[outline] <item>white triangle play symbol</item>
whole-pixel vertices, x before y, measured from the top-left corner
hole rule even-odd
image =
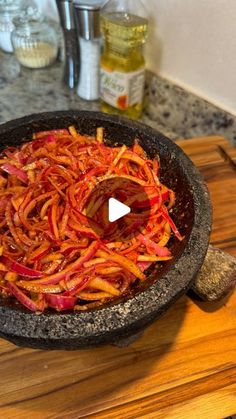
[[[114,198],[110,198],[108,202],[108,216],[109,222],[113,222],[121,218],[129,213],[130,213],[131,209],[126,205],[122,203]]]

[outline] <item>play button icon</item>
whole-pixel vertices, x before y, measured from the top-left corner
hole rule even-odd
[[[131,242],[133,237],[146,229],[151,213],[151,204],[149,200],[150,190],[150,186],[143,185],[139,180],[136,182],[134,177],[128,176],[111,176],[98,182],[91,191],[84,203],[83,212],[86,216],[91,228],[97,237],[101,239],[105,242],[117,242],[121,243],[125,241]]]
[[[108,216],[109,222],[114,222],[118,220],[131,212],[131,208],[114,198],[110,198],[108,202]]]

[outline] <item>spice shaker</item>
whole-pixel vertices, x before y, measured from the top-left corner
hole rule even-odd
[[[23,66],[30,68],[43,68],[49,66],[56,60],[58,52],[58,40],[56,31],[38,11],[36,8],[29,7],[21,13],[19,17],[13,19],[15,27],[12,33],[12,43],[16,57]]]
[[[76,86],[78,82],[79,66],[79,52],[77,36],[74,19],[73,11],[73,7],[72,0],[56,0],[57,7],[63,32],[65,51],[64,72],[63,76],[63,80],[66,85],[72,89]]]
[[[99,84],[100,86],[100,59],[101,49],[100,26],[100,9],[104,2],[104,0],[90,0],[86,1],[80,0],[74,0],[74,12],[78,38],[79,39],[80,53],[80,71],[77,92],[80,97],[87,100],[98,100],[100,93]]]
[[[13,52],[13,48],[11,40],[11,34],[14,28],[13,19],[19,14],[20,8],[20,0],[0,0],[0,49],[1,49],[6,52]]]

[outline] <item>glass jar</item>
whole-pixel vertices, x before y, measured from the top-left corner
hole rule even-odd
[[[9,53],[13,52],[13,48],[11,40],[11,34],[14,28],[13,19],[19,14],[20,8],[20,0],[0,0],[0,49],[1,49],[5,52],[9,52]]]
[[[19,16],[19,17],[14,19],[15,28],[12,33],[12,42],[15,54],[19,62],[24,66],[30,68],[43,68],[49,66],[56,60],[58,52],[58,39],[56,31],[39,13],[36,9],[29,8]]]

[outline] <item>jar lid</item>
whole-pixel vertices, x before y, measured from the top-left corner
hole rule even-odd
[[[107,0],[74,0],[74,6],[82,10],[88,10],[92,11],[95,10],[99,10],[103,7]]]
[[[13,13],[17,12],[20,8],[20,4],[19,0],[0,0],[0,13]]]
[[[24,10],[16,17],[12,20],[16,28],[20,28],[24,29],[28,32],[34,32],[34,30],[39,30],[42,24],[44,24],[45,19],[44,18],[38,10],[39,9],[29,6],[31,7],[28,7]]]
[[[22,24],[30,22],[42,22],[44,19],[42,15],[36,7],[29,6],[21,11],[17,18],[15,19],[19,24],[22,23]]]

